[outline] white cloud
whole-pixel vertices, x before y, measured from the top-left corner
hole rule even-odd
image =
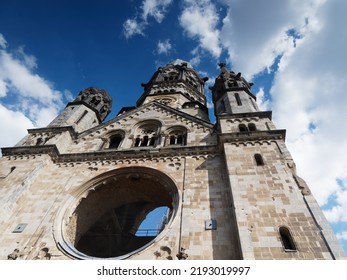
[[[0,125],[1,136],[0,143],[0,147],[5,147],[12,146],[21,140],[26,134],[28,128],[32,128],[33,124],[22,112],[10,110],[0,104],[0,120],[1,118]]]
[[[144,0],[142,4],[142,17],[144,21],[147,21],[148,17],[152,17],[159,23],[161,23],[165,16],[166,11],[168,6],[171,4],[172,0]]]
[[[5,97],[7,93],[7,85],[5,81],[4,80],[0,80],[0,98],[3,97]]]
[[[196,67],[200,64],[201,60],[201,51],[199,47],[197,47],[191,51],[192,56],[193,54],[193,58],[191,58],[189,62],[193,65],[192,66]]]
[[[242,72],[244,76],[248,78],[270,67],[273,63],[276,57],[293,49],[293,40],[291,35],[286,32],[289,30],[294,29],[302,36],[316,28],[318,28],[314,14],[317,9],[321,4],[322,0],[311,0],[307,1],[295,0],[289,1],[253,0],[247,1],[226,1],[229,6],[227,14],[223,21],[223,25],[220,35],[220,40],[223,46],[229,52],[230,60],[236,70]],[[310,28],[307,28],[307,21],[308,19]]]
[[[337,233],[337,238],[343,240],[347,240],[347,231],[345,231]]]
[[[26,129],[35,126],[46,126],[58,113],[63,106],[63,93],[54,89],[51,83],[36,73],[37,63],[35,57],[25,53],[24,48],[20,48],[12,52],[6,48],[6,44],[3,43],[0,52],[0,98],[6,97],[6,102],[2,99],[0,99],[1,104],[0,109],[0,127],[1,131],[0,146],[11,146],[15,144],[27,133]],[[5,41],[4,37],[0,34],[0,41]]]
[[[135,18],[126,20],[123,25],[123,32],[126,38],[130,38],[134,36],[139,35],[145,36],[144,32],[148,24],[148,18],[154,18],[160,24],[163,20],[167,11],[168,6],[172,3],[172,0],[144,0],[141,5],[141,12],[140,19]]]
[[[136,19],[128,19],[124,22],[123,27],[123,32],[126,38],[130,38],[136,35],[143,35],[144,37],[144,33],[145,25],[147,24],[137,22]]]
[[[60,101],[61,97],[60,93],[54,90],[49,82],[35,73],[31,72],[31,69],[27,66],[28,60],[25,59],[21,60],[14,58],[13,55],[3,50],[0,54],[0,79],[6,82],[8,86],[16,89],[19,94],[23,97],[31,97],[36,99],[41,102],[45,103],[49,102],[51,103]]]
[[[19,47],[16,53],[19,57],[24,65],[29,69],[32,69],[37,68],[36,57],[32,55],[26,54],[24,51],[24,47],[22,46],[20,47]]]
[[[345,92],[347,85],[345,78],[347,74],[347,66],[341,58],[345,56],[345,50],[347,46],[347,36],[334,31],[346,25],[347,21],[342,11],[347,9],[347,4],[337,1],[328,1],[317,11],[321,26],[306,36],[293,52],[284,55],[285,64],[281,64],[272,89],[274,116],[277,125],[288,129],[288,144],[300,171],[306,178],[320,204],[326,203],[329,196],[336,194],[338,205],[332,210],[329,219],[334,220],[332,217],[342,212],[347,213],[347,206],[346,191],[342,191],[336,180],[347,176],[347,141],[347,132],[344,128],[347,117],[345,106],[347,99]],[[346,215],[339,214],[339,220],[347,220]]]
[[[217,25],[219,20],[219,16],[216,8],[214,4],[209,0],[184,0],[184,8],[179,18],[180,25],[181,25],[189,37],[198,39],[200,47],[205,50],[209,52],[213,57],[218,58],[220,55],[222,50],[219,41],[219,30],[217,29]]]
[[[63,92],[65,99],[69,102],[73,101],[74,100],[74,96],[71,91],[67,90],[64,90]]]
[[[345,183],[342,185],[339,184],[340,188],[336,191],[335,195],[334,195],[336,199],[335,198],[336,205],[332,207],[332,208],[325,211],[324,212],[329,221],[334,222],[336,223],[341,221],[343,222],[347,222],[347,206],[346,208],[347,202],[347,188],[345,187],[347,178],[345,178]]]
[[[159,41],[157,45],[157,53],[160,54],[169,54],[172,49],[172,46],[169,39],[167,39],[163,41]]]
[[[260,88],[258,92],[255,94],[257,98],[257,103],[259,110],[263,111],[267,111],[270,110],[270,103],[268,99],[266,99],[264,89],[262,88]]]
[[[6,48],[7,44],[7,42],[2,34],[0,32],[0,47],[2,48]]]

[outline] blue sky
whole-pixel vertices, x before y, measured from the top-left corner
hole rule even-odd
[[[63,109],[66,103],[72,99],[82,90],[90,86],[96,86],[107,90],[114,97],[113,110],[108,119],[114,117],[122,106],[133,106],[142,92],[141,83],[147,82],[157,68],[179,57],[190,62],[204,76],[208,76],[211,83],[218,73],[217,64],[222,61],[235,71],[240,72],[254,84],[253,91],[257,96],[260,108],[273,111],[273,119],[277,127],[287,129],[287,145],[295,160],[298,172],[307,182],[347,252],[347,161],[346,96],[347,80],[346,52],[347,46],[347,19],[344,14],[347,9],[347,2],[342,0],[177,0],[136,0],[124,1],[102,0],[30,0],[2,0],[0,6],[0,128],[2,132],[0,146],[13,146],[26,134],[26,128],[45,126]],[[207,90],[206,94],[210,102],[211,93]],[[215,119],[211,110],[211,120]]]

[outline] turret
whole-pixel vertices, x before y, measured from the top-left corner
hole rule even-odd
[[[208,111],[206,105],[206,97],[204,93],[204,85],[208,78],[201,78],[193,68],[191,64],[182,60],[178,59],[163,67],[159,67],[158,69],[147,83],[143,83],[144,92],[137,102],[137,106],[153,101],[156,101],[185,112],[201,119],[208,120]]]
[[[100,124],[106,117],[110,113],[112,106],[112,98],[105,90],[101,90],[95,87],[89,87],[79,93],[78,97],[73,101],[67,104],[67,105],[63,112],[56,117],[47,127],[73,126],[74,130],[79,133],[96,126]]]
[[[253,84],[248,82],[242,77],[240,72],[236,74],[232,71],[229,71],[225,66],[225,64],[221,63],[219,65],[221,69],[220,73],[215,80],[215,84],[210,88],[212,91],[212,96],[215,109],[215,116],[224,115],[228,115],[242,113],[258,112],[259,110],[256,103],[256,97],[252,93],[250,89]]]

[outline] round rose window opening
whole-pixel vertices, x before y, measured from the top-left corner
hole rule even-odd
[[[178,206],[178,191],[172,180],[166,175],[158,171],[148,168],[123,168],[103,175],[90,184],[81,195],[71,215],[65,217],[69,221],[65,225],[63,235],[66,243],[74,247],[72,251],[76,251],[80,258],[89,258],[125,258],[133,253],[143,249],[152,243],[153,241],[174,217]],[[164,206],[167,210],[158,224],[148,229],[138,229],[149,213],[156,209],[163,209]]]

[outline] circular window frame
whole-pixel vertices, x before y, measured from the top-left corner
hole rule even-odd
[[[181,202],[180,198],[181,194],[174,180],[164,173],[155,169],[147,167],[123,167],[103,173],[91,179],[83,184],[70,194],[56,215],[53,226],[53,235],[58,248],[71,258],[83,260],[102,259],[119,260],[128,258],[135,254],[137,254],[144,250],[164,237],[169,230],[172,223],[175,219]],[[108,180],[120,176],[125,176],[140,175],[145,176],[150,176],[154,181],[159,182],[168,192],[171,196],[172,200],[172,210],[166,227],[152,240],[141,247],[123,255],[119,256],[104,258],[88,255],[81,252],[71,243],[66,235],[70,220],[75,211],[82,201],[85,198],[92,192],[99,188],[102,188],[102,184]]]

